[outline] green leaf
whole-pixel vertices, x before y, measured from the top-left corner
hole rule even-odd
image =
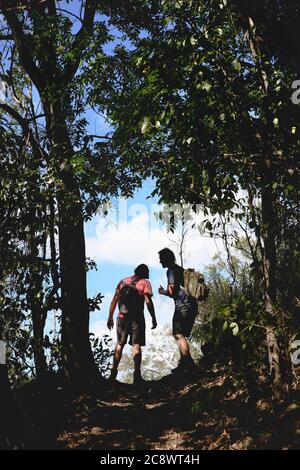
[[[235,336],[237,336],[239,332],[239,328],[237,323],[236,322],[232,322],[230,323],[230,327],[232,330],[232,334]]]
[[[212,222],[208,221],[206,223],[206,229],[210,231],[212,231],[212,227],[213,228],[211,223]]]
[[[234,69],[235,70],[238,72],[242,71],[241,70],[241,64],[238,59],[234,59],[232,62],[232,66]]]
[[[150,126],[150,118],[151,117],[147,116],[143,118],[142,124],[141,128],[142,134],[146,134]]]
[[[212,85],[207,82],[205,82],[202,86],[202,87],[205,91],[209,92],[212,87]]]

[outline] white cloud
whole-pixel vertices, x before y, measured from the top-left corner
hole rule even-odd
[[[113,221],[108,221],[103,217],[97,216],[98,220],[94,235],[87,231],[86,244],[87,256],[93,259],[97,262],[108,262],[113,264],[134,266],[143,263],[147,264],[150,268],[156,268],[160,267],[158,256],[158,251],[166,246],[170,247],[175,253],[178,252],[177,246],[180,239],[180,234],[177,230],[174,234],[165,232],[166,230],[153,223],[147,211],[134,214],[129,222],[122,220],[117,226]],[[187,234],[184,246],[185,258],[185,266],[194,267],[200,269],[205,265],[210,263],[214,254],[218,251],[223,251],[222,245],[219,240],[208,237],[201,236],[197,229],[191,229]]]
[[[91,323],[90,329],[91,333],[94,333],[96,337],[102,338],[104,335],[108,335],[112,339],[115,344],[116,342],[116,335],[115,328],[111,331],[109,331],[107,327],[107,323],[106,318],[105,320],[101,320],[97,321]]]

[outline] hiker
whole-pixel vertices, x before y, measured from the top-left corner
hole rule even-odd
[[[118,284],[110,306],[107,324],[110,331],[114,325],[113,314],[118,303],[119,311],[117,319],[117,345],[115,349],[110,379],[112,381],[116,379],[118,371],[118,366],[122,356],[123,349],[129,337],[129,343],[133,349],[134,371],[134,384],[138,384],[144,382],[141,374],[142,346],[145,346],[145,329],[144,306],[145,300],[149,312],[152,318],[152,329],[156,328],[157,324],[154,307],[152,300],[153,291],[149,279],[149,268],[144,264],[140,264],[134,271],[134,275],[121,280]]]
[[[167,248],[163,248],[159,253],[159,259],[163,268],[168,267],[167,273],[168,286],[165,290],[161,285],[159,288],[159,294],[167,296],[174,299],[175,309],[172,323],[173,331],[173,335],[178,345],[181,357],[178,366],[174,369],[172,369],[172,373],[183,373],[196,371],[197,367],[191,357],[189,345],[187,339],[190,335],[198,312],[198,305],[196,299],[188,295],[183,288],[184,284],[184,269],[180,266],[176,264],[176,260],[173,251]]]

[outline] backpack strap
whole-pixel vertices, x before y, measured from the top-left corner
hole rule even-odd
[[[130,285],[130,284],[134,286],[135,288],[135,286],[140,279],[141,278],[139,278],[128,283],[125,282],[125,278],[126,279],[125,277],[121,282],[122,283],[121,288],[126,285]]]

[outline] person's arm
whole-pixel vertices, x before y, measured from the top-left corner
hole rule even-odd
[[[164,289],[161,285],[159,288],[159,293],[162,295],[169,296],[167,297],[173,298],[174,296],[175,288],[175,284],[168,284],[168,285],[167,289]]]
[[[167,289],[164,289],[161,285],[159,288],[159,290],[158,290],[161,295],[164,295],[171,298],[174,298],[175,292],[175,285],[176,281],[175,278],[176,274],[175,269],[176,268],[172,267],[168,269],[167,274],[168,284]]]
[[[156,318],[155,311],[151,295],[147,294],[145,294],[145,299],[147,307],[148,310],[151,316],[152,320],[152,329],[154,329],[157,327],[157,323]]]
[[[114,296],[111,302],[109,310],[109,316],[107,322],[107,326],[110,331],[114,326],[114,322],[113,318],[115,309],[117,305],[119,298],[119,289],[117,288],[115,292]]]

